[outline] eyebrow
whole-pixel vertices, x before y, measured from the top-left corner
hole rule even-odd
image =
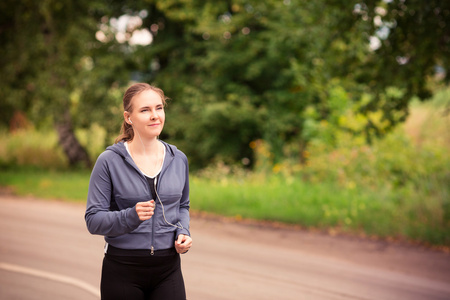
[[[152,107],[150,106],[144,106],[142,107],[138,108],[140,109],[148,109]],[[155,107],[164,107],[164,105],[162,104],[159,104],[155,105]]]

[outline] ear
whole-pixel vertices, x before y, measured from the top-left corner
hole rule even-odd
[[[129,112],[125,111],[124,110],[123,117],[124,115],[124,120],[127,124],[131,125],[132,123],[130,119],[130,115]]]

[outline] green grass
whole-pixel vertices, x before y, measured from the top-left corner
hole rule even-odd
[[[422,195],[416,195],[407,189],[401,190],[388,189],[375,191],[358,187],[343,187],[336,184],[323,182],[317,183],[306,182],[294,177],[273,176],[265,177],[250,173],[245,176],[233,177],[225,177],[221,180],[213,180],[191,175],[191,210],[208,212],[240,219],[250,219],[272,221],[299,225],[305,228],[314,228],[322,230],[331,230],[344,233],[393,239],[399,239],[441,246],[450,246],[450,231],[447,220],[441,216],[445,211],[444,204],[439,202],[439,198],[430,198],[423,202]],[[18,169],[14,170],[1,170],[0,175],[0,186],[11,188],[15,194],[43,198],[82,202],[86,201],[90,173],[86,171],[56,171]]]
[[[89,171],[54,171],[26,169],[20,169],[16,170],[2,170],[0,173],[0,186],[11,188],[15,195],[29,196],[50,199],[58,199],[72,201],[86,201],[89,181]]]
[[[441,222],[442,218],[437,217],[436,213],[442,214],[444,207],[436,200],[422,201],[421,195],[414,196],[409,190],[394,191],[389,189],[375,191],[361,187],[344,188],[334,183],[310,183],[294,178],[287,179],[280,176],[274,176],[264,179],[251,177],[246,179],[214,181],[198,178],[191,178],[191,198],[193,208],[202,211],[233,217],[237,219],[246,218],[260,220],[265,220],[300,225],[306,228],[315,228],[323,230],[333,230],[338,232],[400,240],[414,241],[436,245],[450,245],[450,229],[447,222]]]

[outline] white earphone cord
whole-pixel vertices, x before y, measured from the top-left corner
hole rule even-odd
[[[165,211],[164,206],[159,196],[157,191],[156,190],[156,180],[155,182],[155,193],[158,199],[160,204],[161,204],[164,221],[169,225],[180,229],[183,229],[183,227],[181,223],[179,222],[177,223],[181,225],[179,226],[175,224],[173,224],[167,221],[165,214]]]
[[[156,187],[156,179],[154,182],[155,193],[160,204],[161,204],[164,221],[169,225],[180,229],[184,229],[181,223],[179,222],[177,223],[181,225],[180,226],[171,223],[167,221],[165,214],[165,211],[164,206],[157,192]],[[143,147],[144,149],[145,156],[148,157],[146,152],[146,148],[142,140],[138,131],[136,131]],[[132,124],[131,120],[129,119],[131,123]],[[133,129],[134,131],[134,127],[133,125]]]

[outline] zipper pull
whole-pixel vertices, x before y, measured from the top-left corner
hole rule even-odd
[[[154,255],[154,248],[155,247],[151,246],[151,255]]]

